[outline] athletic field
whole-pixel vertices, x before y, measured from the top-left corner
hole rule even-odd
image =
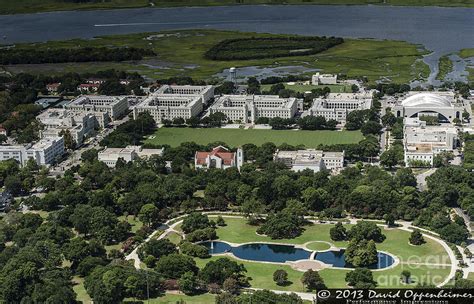
[[[226,129],[216,128],[161,128],[146,140],[145,143],[160,145],[169,145],[173,147],[179,146],[182,142],[194,142],[205,145],[212,142],[221,141],[232,147],[240,146],[244,144],[251,143],[258,145],[268,142],[272,142],[278,145],[285,143],[292,145],[298,145],[302,144],[309,148],[314,148],[321,144],[327,145],[356,143],[363,139],[362,134],[358,131],[328,131],[324,130],[320,131],[284,130]]]

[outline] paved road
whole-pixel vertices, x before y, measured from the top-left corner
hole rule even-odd
[[[436,172],[437,168],[432,168],[420,174],[416,175],[417,183],[417,187],[420,191],[424,191],[426,188],[426,178]]]

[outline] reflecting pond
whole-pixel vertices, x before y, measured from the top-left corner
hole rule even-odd
[[[224,242],[218,241],[209,241],[200,243],[208,248],[210,254],[232,253],[235,257],[246,260],[266,262],[272,262],[283,263],[289,261],[295,261],[299,260],[310,259],[312,252],[301,248],[297,248],[293,245],[258,243],[253,243],[236,246],[232,246]],[[315,259],[335,267],[352,268],[355,267],[345,262],[344,250],[338,251],[325,251],[316,253]],[[378,262],[368,267],[371,269],[380,269],[390,267],[394,262],[393,257],[384,253],[380,252],[378,254]]]

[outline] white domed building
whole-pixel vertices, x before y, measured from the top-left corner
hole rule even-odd
[[[456,118],[460,119],[463,111],[463,107],[457,105],[457,101],[454,92],[410,92],[408,96],[400,103],[394,107],[394,114],[398,117],[411,118],[415,118],[423,116],[437,116],[440,122],[452,122]]]

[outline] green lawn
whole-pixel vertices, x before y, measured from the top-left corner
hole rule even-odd
[[[71,1],[43,0],[25,0],[11,1],[5,0],[0,2],[0,14],[27,13],[64,10],[89,9],[108,9],[134,7],[149,7],[151,2],[156,8],[166,7],[189,6],[207,6],[230,5],[236,5],[238,2],[234,0],[186,0],[182,1],[170,0],[119,0],[97,1],[86,3],[75,3]],[[366,4],[385,5],[422,6],[465,6],[470,7],[474,6],[474,0],[418,0],[416,1],[410,0],[312,0],[247,0],[239,2],[242,4],[317,4],[346,5],[362,5]]]
[[[320,242],[315,241],[315,242],[310,243],[306,245],[307,248],[314,251],[324,251],[330,249],[330,245],[326,243]]]
[[[383,232],[387,238],[383,243],[377,244],[378,250],[389,252],[400,259],[401,263],[394,268],[380,271],[374,271],[374,276],[380,287],[413,287],[419,282],[438,284],[444,281],[450,270],[449,266],[443,266],[435,264],[451,264],[447,254],[441,245],[427,238],[426,243],[420,246],[409,245],[408,240],[411,233],[397,229],[384,229]],[[219,239],[234,243],[257,242],[271,242],[293,244],[302,244],[312,241],[325,241],[330,242],[339,247],[346,247],[348,242],[333,242],[329,236],[329,230],[333,225],[322,224],[307,226],[303,234],[294,239],[273,240],[267,237],[256,235],[256,227],[246,224],[245,219],[235,218],[224,218],[228,226],[218,227],[217,232]],[[251,283],[253,287],[297,291],[304,291],[300,281],[302,273],[293,269],[289,266],[254,262],[243,262],[248,271],[248,275],[252,278]],[[345,288],[345,275],[349,270],[327,268],[319,271],[329,288]],[[271,278],[272,273],[278,269],[283,269],[288,272],[291,285],[281,287],[276,285]],[[400,275],[403,270],[409,270],[413,277],[413,284],[405,285],[400,282]],[[203,266],[209,259],[196,259],[199,266]],[[352,225],[345,225],[347,229]],[[326,248],[313,248],[317,249],[328,249]]]
[[[298,92],[303,93],[310,91],[314,89],[328,87],[330,88],[331,92],[336,93],[352,92],[350,86],[346,85],[313,85],[307,84],[309,85],[296,84],[294,85],[284,84],[285,88],[288,89]],[[270,89],[272,85],[262,85],[262,90],[270,90]]]
[[[131,216],[130,215],[126,217],[124,216],[120,216],[118,219],[121,221],[127,221],[131,226],[131,230],[134,234],[135,233],[143,226],[143,224],[137,217]]]
[[[73,276],[73,281],[74,285],[73,288],[74,291],[77,295],[76,299],[81,302],[85,304],[88,303],[90,303],[91,299],[84,287],[84,279],[80,277],[76,276],[74,278]]]
[[[239,67],[257,66],[262,67],[301,66],[310,69],[320,69],[326,73],[345,73],[348,77],[367,76],[372,83],[378,80],[387,78],[399,83],[407,82],[414,79],[425,78],[429,76],[429,67],[420,60],[426,51],[419,51],[422,46],[400,41],[384,41],[369,39],[346,39],[344,43],[319,54],[307,56],[285,57],[270,59],[230,61],[216,61],[205,59],[204,54],[209,48],[224,39],[253,37],[273,37],[282,35],[211,30],[200,30],[167,31],[158,33],[144,33],[98,37],[91,40],[76,39],[64,41],[53,41],[45,43],[25,44],[19,44],[15,47],[28,49],[67,48],[81,46],[86,44],[91,47],[110,46],[108,47],[129,46],[141,48],[151,48],[158,56],[135,62],[112,62],[70,63],[3,66],[7,71],[15,73],[24,72],[50,74],[61,74],[67,72],[96,72],[101,70],[114,68],[120,70],[135,71],[152,79],[162,78],[174,76],[188,76],[199,79],[208,79],[232,66]],[[303,74],[311,75],[311,71]]]
[[[209,294],[205,294],[192,296],[172,294],[168,293],[161,297],[155,298],[143,302],[141,303],[159,304],[157,303],[164,304],[174,304],[178,303],[195,304],[207,304],[215,302],[215,295]],[[133,299],[125,299],[128,301],[133,301]]]
[[[223,142],[230,146],[235,147],[248,143],[252,143],[256,145],[260,145],[267,142],[272,142],[278,145],[285,143],[292,145],[304,145],[309,148],[314,148],[321,144],[325,145],[357,143],[364,138],[359,131],[325,131],[280,130],[232,129],[210,128],[200,128],[196,129],[190,128],[161,128],[154,134],[155,138],[145,140],[145,143],[157,145],[168,145],[175,147],[184,142],[195,142],[199,144],[206,144],[218,141]]]
[[[173,243],[177,245],[178,244],[181,242],[182,238],[180,235],[174,232],[171,232],[166,235],[166,239],[170,240]]]

